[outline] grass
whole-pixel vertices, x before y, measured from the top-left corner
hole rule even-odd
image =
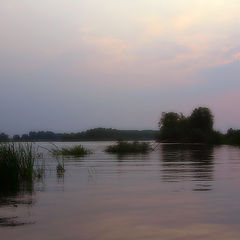
[[[40,177],[41,172],[40,168],[34,169],[34,165],[37,158],[37,155],[34,150],[32,144],[25,143],[1,143],[0,146],[0,186],[4,185],[10,187],[18,184],[24,182],[31,182],[35,176]]]
[[[58,164],[56,168],[57,172],[57,174],[61,174],[59,175],[64,174],[65,170],[64,163],[63,164],[59,163]]]
[[[87,155],[91,153],[88,149],[86,149],[81,145],[76,145],[78,146],[70,147],[63,147],[59,149],[52,149],[52,151],[53,155],[58,156],[58,155],[69,156],[83,156]]]
[[[92,152],[87,149],[86,149],[81,145],[79,145],[71,147],[65,147],[59,148],[55,145],[54,144],[55,148],[50,150],[50,151],[57,159],[58,164],[57,164],[56,168],[58,176],[59,175],[63,175],[65,171],[64,162],[64,156],[70,156],[81,157],[87,155],[91,153]],[[62,158],[62,161],[59,160],[59,156],[63,157]]]
[[[111,145],[106,148],[105,151],[111,153],[121,154],[136,153],[143,153],[141,154],[147,153],[152,150],[151,149],[150,144],[145,142],[138,142],[136,141],[131,143],[131,142],[120,141],[115,144],[116,145]]]

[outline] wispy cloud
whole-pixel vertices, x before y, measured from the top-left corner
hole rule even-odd
[[[13,99],[6,92],[10,91],[10,86],[18,86],[19,91],[14,92],[16,99],[25,99],[27,88],[36,93],[39,89],[47,94],[46,99],[55,98],[54,103],[60,102],[63,95],[75,106],[78,99],[90,106],[94,113],[94,107],[99,109],[98,93],[95,100],[92,93],[97,89],[106,97],[101,105],[107,115],[108,101],[114,103],[120,109],[126,102],[121,102],[121,96],[130,90],[128,101],[133,94],[137,100],[131,107],[139,110],[135,114],[139,116],[143,114],[137,106],[137,102],[146,103],[145,113],[149,116],[156,111],[167,110],[167,107],[190,109],[197,103],[204,103],[204,97],[209,100],[211,94],[216,98],[222,94],[233,91],[237,86],[237,80],[240,55],[240,34],[237,30],[240,26],[240,2],[236,0],[223,1],[219,0],[181,0],[164,1],[160,0],[141,0],[123,1],[71,0],[34,1],[1,0],[0,5],[0,78],[1,84],[0,94],[5,96],[5,101]],[[149,118],[141,125],[151,125]],[[29,109],[33,109],[34,105],[29,104]],[[41,105],[39,100],[38,104],[43,108],[46,104]],[[29,99],[34,98],[35,95],[30,95]],[[157,101],[161,106],[158,110]],[[115,110],[111,104],[111,111]],[[117,98],[116,91],[120,94]],[[182,105],[178,102],[181,98]],[[229,117],[230,122],[234,121]],[[131,112],[131,108],[126,111]]]

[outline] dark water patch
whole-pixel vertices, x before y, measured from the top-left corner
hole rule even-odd
[[[174,182],[183,181],[208,181],[210,182],[214,180],[214,158],[213,156],[214,152],[214,148],[209,146],[201,145],[177,144],[173,144],[167,145],[165,144],[161,146],[160,159],[162,163],[162,177],[163,181],[176,181]]]

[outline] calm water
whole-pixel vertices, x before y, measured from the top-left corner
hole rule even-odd
[[[43,149],[47,171],[44,179],[19,191],[8,193],[0,193],[0,237],[4,240],[28,240],[32,239],[67,240],[139,240],[143,239],[158,240],[195,240],[199,239],[240,240],[240,149],[226,146],[210,148],[198,146],[161,145],[158,150],[147,155],[138,155],[116,156],[104,153],[103,150],[110,142],[80,143],[95,152],[91,155],[83,158],[65,158],[66,173],[60,177],[56,173],[56,161]],[[78,143],[56,143],[60,146],[73,145]],[[38,145],[51,148],[47,143],[39,143]]]

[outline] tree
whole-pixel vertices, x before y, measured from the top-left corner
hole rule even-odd
[[[21,140],[24,141],[29,141],[29,137],[28,134],[24,134],[21,136]]]
[[[8,141],[9,140],[9,136],[8,135],[4,133],[0,133],[0,141]]]
[[[214,118],[212,114],[211,110],[205,107],[201,107],[194,109],[190,117],[190,123],[192,128],[195,129],[199,130],[203,133],[209,133],[213,131]]]
[[[175,127],[180,118],[180,115],[178,113],[172,112],[167,112],[169,113],[163,112],[161,118],[159,122],[159,126],[160,128],[163,127],[168,128]]]
[[[159,124],[160,132],[159,136],[159,140],[172,142],[177,141],[184,141],[183,138],[185,138],[184,131],[186,130],[187,124],[187,119],[182,113],[180,114],[173,112],[169,112],[167,113],[163,112]]]
[[[14,135],[13,138],[14,141],[20,141],[21,139],[22,138],[18,135]]]
[[[160,131],[159,132],[159,141],[178,142],[196,142],[209,143],[213,143],[217,141],[220,142],[222,136],[217,132],[213,130],[213,122],[214,124],[212,112],[208,108],[204,107],[200,107],[195,109],[194,109],[192,113],[189,117],[185,117],[182,113],[179,114],[174,112],[162,113],[162,115],[159,124]]]
[[[226,144],[237,145],[239,146],[240,144],[240,130],[236,130],[231,128],[229,129],[228,130],[226,135],[225,133],[225,142]]]

